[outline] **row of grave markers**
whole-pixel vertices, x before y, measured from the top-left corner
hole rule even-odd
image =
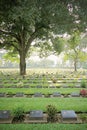
[[[8,94],[4,93],[0,93],[0,97],[10,97],[12,95],[12,97],[25,97],[29,95],[31,95],[31,97],[46,97],[46,95],[41,93],[37,92],[33,94],[24,94],[23,92],[19,92],[15,94]],[[64,97],[64,94],[62,94],[59,92],[55,92],[52,94],[48,94],[49,97]],[[65,95],[68,97],[80,97],[81,96],[80,93],[74,92],[73,92],[70,94]]]
[[[47,114],[44,114],[42,110],[34,110],[30,111],[27,115],[26,113],[24,123],[47,123]],[[78,121],[78,117],[74,110],[61,110],[61,111],[60,115],[61,119],[60,123],[82,123],[80,119],[80,121]],[[0,123],[12,123],[13,117],[12,118],[10,110],[0,110]]]
[[[64,84],[57,85],[59,86],[55,85],[33,85],[35,86],[27,84],[22,86],[18,86],[13,84],[14,85],[6,86],[0,85],[0,88],[39,88],[37,89],[42,88],[49,88],[47,89],[54,88],[82,88],[80,84],[73,85],[71,86],[66,84],[62,85]],[[86,87],[85,86],[85,88],[86,88]]]

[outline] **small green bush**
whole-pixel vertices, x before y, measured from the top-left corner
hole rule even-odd
[[[83,121],[87,121],[87,115],[85,114],[81,114],[80,117],[82,120]]]
[[[24,111],[23,107],[17,107],[17,108],[13,110],[14,117],[18,120],[22,121],[24,118]]]
[[[83,79],[81,82],[81,86],[82,88],[86,88],[86,83]]]
[[[47,98],[51,96],[49,95],[51,94],[47,93],[43,95]]]
[[[57,110],[55,106],[53,105],[48,105],[47,108],[48,120],[48,121],[53,122],[57,120],[57,115],[56,117],[57,113]]]
[[[57,81],[57,79],[53,77],[52,80],[53,83],[56,83]]]

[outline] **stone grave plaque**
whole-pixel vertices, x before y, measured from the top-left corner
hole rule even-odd
[[[77,120],[77,116],[74,110],[62,110],[61,113],[62,118],[64,121],[67,120]]]
[[[37,93],[34,94],[34,97],[42,97],[42,94],[37,92]]]
[[[73,97],[79,97],[80,95],[80,94],[76,92],[72,92],[71,95]]]
[[[58,92],[54,92],[53,95],[53,97],[61,97],[61,94]]]
[[[24,88],[30,88],[30,86],[26,84],[25,86],[24,84]]]
[[[58,80],[57,83],[62,83],[64,81]]]
[[[48,83],[52,84],[52,81],[48,81]]]
[[[39,110],[33,110],[31,111],[30,112],[29,119],[34,120],[43,120],[43,111]]]
[[[50,86],[50,88],[55,88],[55,86]]]
[[[0,93],[0,97],[5,97],[5,93]]]
[[[43,86],[40,85],[36,86],[36,88],[43,88],[41,87]]]
[[[64,88],[68,88],[68,85],[66,84],[61,86]]]
[[[8,110],[0,110],[0,119],[6,119],[10,118],[10,111]]]
[[[77,88],[81,88],[80,84],[76,84],[75,87]]]
[[[25,94],[21,92],[17,92],[19,93],[16,93],[16,97],[23,97],[24,95]]]

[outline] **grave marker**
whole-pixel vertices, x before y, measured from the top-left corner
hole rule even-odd
[[[43,118],[43,111],[39,110],[34,110],[30,111],[29,119],[34,120],[42,120]]]
[[[40,85],[36,86],[36,88],[43,88],[41,87],[43,86]]]
[[[72,92],[71,95],[73,97],[79,97],[80,95],[80,94],[76,92]]]
[[[0,97],[5,97],[5,93],[0,93]]]
[[[53,95],[53,97],[61,97],[61,94],[58,92],[54,92]]]
[[[34,94],[34,97],[42,97],[43,95],[42,94],[37,92],[37,93]]]
[[[50,88],[57,88],[54,86],[50,86]]]
[[[24,93],[18,92],[17,94],[16,92],[16,97],[23,97],[24,95]]]
[[[67,120],[77,120],[77,116],[74,110],[62,110],[61,113],[62,118],[64,121]]]
[[[10,118],[10,111],[8,110],[0,110],[0,119],[6,119]]]

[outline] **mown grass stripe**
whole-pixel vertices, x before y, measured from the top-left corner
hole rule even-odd
[[[77,97],[75,98],[0,98],[0,110],[6,109],[7,111],[7,109],[12,110],[17,107],[19,106],[24,107],[25,111],[34,110],[34,109],[36,110],[40,110],[40,109],[44,111],[46,111],[46,107],[48,104],[52,104],[56,106],[58,111],[63,110],[67,110],[67,109],[71,110],[72,109],[76,111],[83,111],[87,112],[87,98],[81,98]]]
[[[0,126],[0,130],[87,130],[87,124],[1,124]]]
[[[69,94],[73,92],[78,92],[79,93],[81,89],[82,88],[0,88],[0,92],[10,93],[8,92],[10,92],[14,94],[18,92],[24,92],[26,94],[34,94],[36,92],[40,92],[44,94],[49,94],[47,93],[52,94],[54,92],[60,92],[62,94]]]

